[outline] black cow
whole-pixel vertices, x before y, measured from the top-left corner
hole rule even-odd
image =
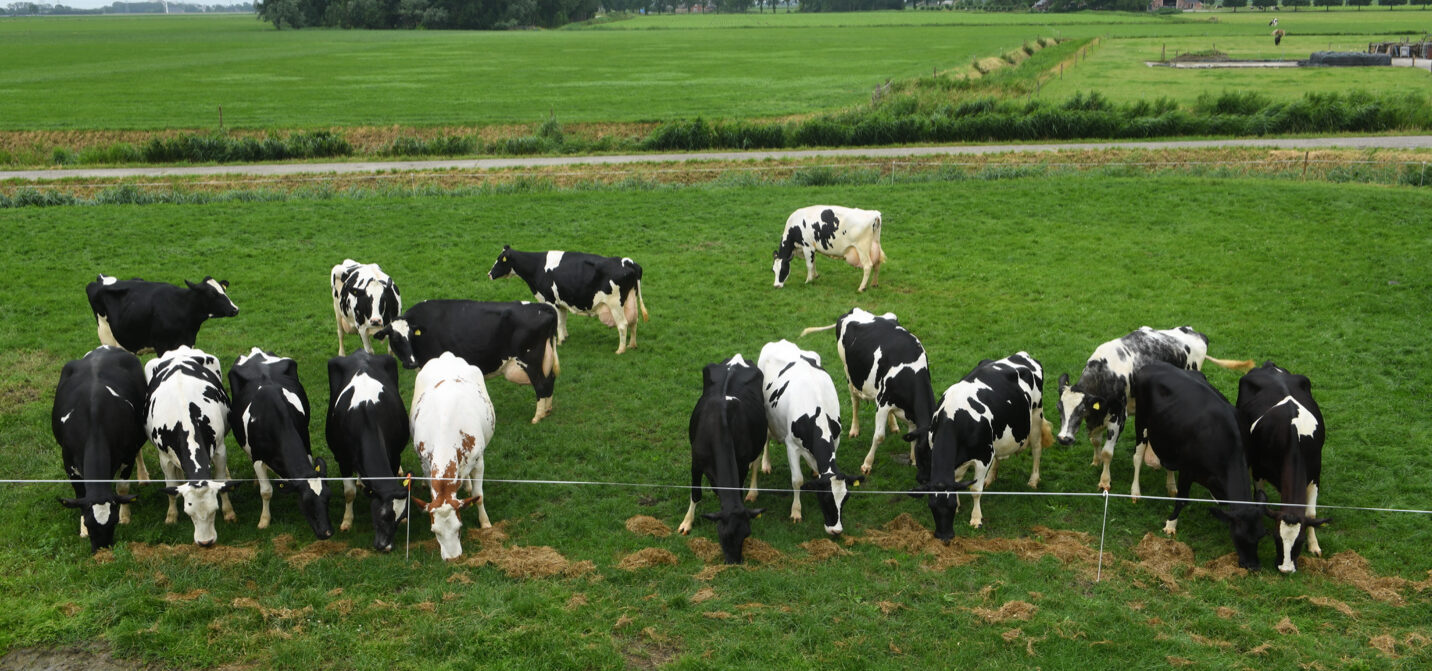
[[[96,319],[99,339],[102,344],[116,346],[137,354],[153,352],[160,355],[181,346],[193,347],[201,325],[207,318],[232,317],[238,314],[238,309],[226,294],[227,281],[219,281],[207,276],[198,284],[186,281],[187,288],[139,279],[121,280],[100,274],[86,289],[90,306]]]
[[[1240,422],[1248,438],[1247,450],[1253,477],[1261,484],[1269,480],[1277,484],[1282,505],[1278,512],[1267,513],[1279,522],[1278,534],[1274,536],[1280,572],[1293,573],[1305,542],[1309,552],[1321,556],[1321,550],[1316,539],[1315,528],[1331,520],[1316,517],[1316,505],[1320,482],[1321,454],[1325,439],[1325,425],[1318,405],[1311,394],[1311,382],[1307,377],[1291,373],[1270,361],[1240,378],[1237,408]]]
[[[970,526],[982,527],[981,493],[994,479],[998,462],[1026,448],[1033,452],[1034,462],[1029,485],[1038,486],[1040,450],[1052,442],[1049,425],[1043,416],[1042,395],[1043,375],[1040,363],[1024,351],[998,361],[984,360],[943,394],[928,431],[916,438],[917,487],[911,495],[928,495],[928,503],[933,515],[936,537],[947,542],[953,537],[953,520],[958,504],[955,492],[971,487],[973,502]],[[957,481],[973,465],[974,480],[963,482]]]
[[[467,300],[427,300],[415,305],[374,336],[380,339],[388,338],[391,349],[407,369],[415,369],[448,350],[479,368],[487,378],[502,373],[510,382],[533,385],[538,404],[532,422],[537,423],[551,411],[555,379],[561,370],[556,350],[558,309],[550,305],[525,302],[486,302]]]
[[[113,545],[116,522],[129,522],[128,504],[137,497],[128,494],[128,484],[121,482],[118,494],[110,481],[118,472],[120,481],[128,478],[145,439],[144,420],[145,384],[141,364],[136,356],[119,348],[100,346],[80,359],[64,364],[56,391],[52,414],[52,431],[61,448],[65,471],[74,482],[75,498],[59,498],[61,505],[81,510],[80,536],[88,536],[92,552]]]
[[[1264,496],[1255,497],[1237,414],[1227,399],[1208,382],[1201,372],[1182,369],[1161,361],[1147,362],[1133,374],[1132,393],[1139,410],[1134,422],[1137,438],[1136,461],[1151,449],[1173,478],[1177,471],[1176,501],[1164,529],[1165,533],[1176,534],[1178,513],[1186,505],[1192,483],[1201,484],[1228,509],[1214,508],[1209,512],[1228,524],[1240,567],[1259,571],[1258,540],[1267,533],[1262,521]]]
[[[326,481],[326,461],[312,456],[309,429],[311,410],[306,393],[299,380],[297,363],[293,359],[279,357],[254,346],[248,355],[239,356],[228,372],[232,402],[229,412],[229,422],[237,442],[252,459],[259,485],[262,509],[257,528],[267,528],[270,521],[270,501],[274,490],[269,478],[270,471],[278,478],[278,490],[297,494],[301,511],[318,540],[325,539],[333,535],[328,508],[330,494]]]
[[[914,436],[927,432],[935,406],[935,402],[925,350],[918,338],[902,327],[893,312],[878,316],[856,307],[829,326],[805,328],[800,335],[836,328],[838,354],[846,374],[852,407],[850,437],[859,435],[858,403],[861,399],[874,400],[877,406],[873,440],[861,468],[862,473],[870,474],[877,448],[885,437],[887,424],[898,433],[897,417],[906,421],[910,428],[905,440],[914,441]],[[916,460],[912,441],[911,461]]]
[[[1092,466],[1103,465],[1098,488],[1108,491],[1111,486],[1110,466],[1118,438],[1135,406],[1130,390],[1131,376],[1149,361],[1162,361],[1184,369],[1201,370],[1205,361],[1230,369],[1245,371],[1253,367],[1254,361],[1232,361],[1207,357],[1208,337],[1187,326],[1158,331],[1145,326],[1118,339],[1102,343],[1089,358],[1077,383],[1070,385],[1068,373],[1059,378],[1059,410],[1062,422],[1056,439],[1063,445],[1072,445],[1081,420],[1088,425],[1090,441],[1095,447]],[[1135,470],[1131,493],[1136,500],[1139,495],[1139,458],[1134,463]],[[1099,443],[1101,432],[1104,438],[1102,448]]]
[[[742,543],[750,534],[750,520],[759,516],[765,509],[746,509],[740,493],[744,473],[749,470],[754,474],[756,460],[762,455],[768,430],[763,400],[761,372],[738,354],[723,362],[708,364],[703,371],[703,392],[692,413],[688,430],[691,447],[691,483],[689,508],[679,528],[679,533],[688,534],[693,525],[697,504],[702,499],[701,480],[704,474],[720,502],[720,511],[701,515],[716,522],[718,538],[726,563],[742,563]]]
[[[221,508],[227,522],[237,520],[227,493],[234,484],[229,483],[225,441],[229,401],[223,385],[218,359],[199,350],[181,346],[148,362],[144,368],[147,387],[145,418],[148,436],[157,449],[168,486],[163,491],[170,496],[165,524],[177,522],[175,495],[183,497],[185,511],[194,523],[194,540],[200,546],[211,546],[216,540],[215,518]]]
[[[397,364],[393,357],[358,351],[351,355],[331,358],[328,363],[330,398],[326,427],[326,439],[344,478],[345,510],[340,529],[346,531],[351,528],[353,517],[352,503],[356,493],[354,474],[361,480],[369,500],[374,529],[374,548],[385,552],[391,550],[397,525],[407,517],[408,492],[399,481],[391,479],[399,474],[401,456],[409,437],[409,418],[400,394]]]
[[[619,346],[615,353],[621,354],[629,347],[636,348],[637,312],[645,320],[650,320],[641,295],[642,268],[631,259],[564,251],[522,252],[505,246],[487,275],[494,280],[514,274],[525,281],[537,301],[558,307],[558,343],[567,339],[566,312],[598,317],[605,324],[618,330]]]

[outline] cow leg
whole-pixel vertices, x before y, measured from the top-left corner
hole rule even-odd
[[[118,524],[128,525],[131,521],[131,513],[130,504],[126,503],[119,504],[118,519]],[[117,493],[121,495],[128,495],[130,491],[130,485],[127,477],[121,477],[119,482],[116,487]]]
[[[271,521],[270,508],[270,503],[273,493],[273,489],[268,474],[268,470],[262,461],[254,461],[254,469],[258,484],[262,507],[257,529],[266,529]]]
[[[861,470],[863,474],[868,474],[871,472],[877,449],[885,436],[887,423],[891,407],[877,404],[877,410],[874,423],[875,428],[871,446],[862,465]]]
[[[769,445],[772,440],[779,440],[768,429],[768,435],[766,443],[763,447],[760,463],[760,472],[768,474],[772,472],[772,468],[769,457]]]
[[[995,465],[995,460],[992,455],[990,464],[976,462],[974,468],[974,482],[970,488],[973,505],[970,522],[970,526],[974,528],[982,527],[981,495],[987,481],[987,477],[992,478],[992,474],[989,473]]]
[[[225,455],[221,444],[219,449],[215,449],[214,460],[215,474],[220,479],[227,481],[230,476]],[[219,497],[224,520],[231,523],[237,521],[237,517],[227,492],[220,492]]]
[[[870,284],[870,280],[872,271],[870,255],[857,245],[856,250],[859,257],[859,262],[863,272],[862,279],[857,291],[864,292]]]
[[[1093,448],[1093,459],[1091,463],[1092,466],[1100,466],[1102,462],[1100,458],[1103,437],[1107,432],[1105,426],[1101,425],[1097,427],[1091,427],[1089,431],[1089,437],[1090,443]]]
[[[991,462],[989,466],[985,480],[985,486],[987,487],[992,485],[996,477],[998,466],[1001,460],[996,457],[991,457]]]
[[[358,329],[358,332],[362,341],[363,350],[368,353],[374,353],[374,352],[371,342],[371,329],[366,327]]]
[[[480,528],[486,529],[491,527],[492,525],[485,509],[485,498],[483,490],[483,478],[485,467],[484,457],[479,454],[472,472],[472,479],[469,486],[471,492],[475,488],[475,494],[478,498],[477,502],[478,510],[478,519]]]
[[[682,522],[678,528],[678,532],[683,535],[689,534],[693,524],[697,505],[701,498],[701,492],[700,488],[702,473],[694,464],[691,471],[691,484],[688,510]]]
[[[870,253],[872,270],[873,270],[870,287],[879,287],[879,271],[883,261],[883,251],[879,242],[878,237],[871,241]]]
[[[805,282],[810,283],[819,276],[815,269],[814,264],[815,252],[812,247],[803,247],[802,251],[807,267],[808,272]]]
[[[626,315],[623,310],[616,294],[608,297],[607,302],[609,312],[614,323],[618,331],[619,343],[616,353],[621,354],[625,352],[627,348],[627,331],[628,329]]]
[[[1305,510],[1305,515],[1309,518],[1316,518],[1316,504],[1318,492],[1318,485],[1314,482],[1310,482],[1306,487],[1307,504]],[[1316,538],[1315,526],[1305,525],[1307,551],[1316,556],[1322,557],[1322,552]]]
[[[748,502],[753,502],[757,500],[758,491],[757,488],[757,475],[760,465],[756,462],[752,462],[750,466],[750,482],[747,494],[745,495],[744,500]]]
[[[859,410],[858,412],[859,400],[858,391],[854,385],[848,385],[848,389],[851,401],[851,425],[848,435],[853,438],[859,435]]]
[[[792,522],[802,522],[802,511],[800,497],[804,480],[800,463],[801,452],[793,437],[786,441],[786,449],[791,472],[792,504],[790,516]]]
[[[568,336],[567,325],[567,311],[559,307],[557,310],[558,344],[564,343]]]
[[[628,348],[636,348],[636,332],[639,319],[639,298],[634,288],[632,291],[628,292],[626,298],[621,304],[622,312],[626,319],[628,331],[627,344]]]
[[[1166,470],[1166,490],[1171,498],[1172,497],[1176,496],[1177,489],[1176,486],[1176,472],[1171,470]]]
[[[353,508],[353,502],[356,496],[356,483],[354,478],[348,477],[343,479],[343,485],[345,504],[344,514],[340,526],[340,531],[349,531],[352,526],[354,517]]]
[[[1040,478],[1040,465],[1042,450],[1045,446],[1044,438],[1050,435],[1050,428],[1048,423],[1043,419],[1042,410],[1032,415],[1031,429],[1028,440],[1033,460],[1031,475],[1027,485],[1033,489],[1037,488]],[[1035,432],[1036,427],[1040,429],[1039,433]]]
[[[1110,417],[1106,422],[1106,439],[1098,457],[1103,466],[1099,486],[1103,491],[1111,491],[1111,480],[1110,467],[1114,453],[1114,449],[1121,431],[1124,418],[1115,416],[1115,412],[1111,410]]]
[[[1132,462],[1133,466],[1133,481],[1131,487],[1131,499],[1136,502],[1139,498],[1141,494],[1140,483],[1140,472],[1145,453],[1150,450],[1148,442],[1137,442]]]
[[[160,456],[160,467],[164,474],[166,487],[178,486],[182,481],[183,474],[178,465],[166,457],[165,453],[161,451]],[[168,498],[168,508],[164,522],[166,524],[175,524],[177,519],[176,496],[171,494]]]
[[[1192,480],[1191,471],[1184,470],[1178,474],[1178,483],[1176,495],[1176,500],[1171,514],[1164,527],[1164,532],[1169,535],[1176,535],[1177,519],[1182,508],[1188,504],[1187,498],[1191,488]]]

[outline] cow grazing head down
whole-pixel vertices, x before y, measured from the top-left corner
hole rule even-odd
[[[414,353],[412,338],[422,337],[422,329],[410,323],[406,318],[396,318],[382,329],[374,333],[374,337],[380,340],[387,339],[392,354],[408,369],[415,369],[420,368]]]
[[[325,459],[321,457],[314,457],[314,477],[309,479],[280,480],[277,484],[278,491],[291,492],[299,496],[299,508],[316,537],[321,540],[330,538],[333,534],[328,508],[331,493],[326,481],[328,473]]]
[[[1227,510],[1217,507],[1210,509],[1210,514],[1229,525],[1235,550],[1237,554],[1239,566],[1250,571],[1257,571],[1261,569],[1257,548],[1260,539],[1268,533],[1263,521],[1267,496],[1260,490],[1256,495],[1257,505],[1243,504],[1231,504]]]
[[[952,483],[930,483],[919,486],[909,492],[909,496],[916,497],[925,496],[935,525],[934,535],[938,540],[947,543],[954,537],[954,519],[959,507],[957,492],[966,490],[975,483],[975,479]],[[916,450],[920,450],[923,446],[917,445]]]
[[[796,246],[801,242],[801,232],[799,227],[792,226],[787,228],[781,243],[773,253],[774,288],[781,288],[789,276]]]
[[[161,491],[171,496],[178,496],[184,501],[183,510],[190,517],[194,525],[194,540],[196,544],[206,547],[211,546],[217,541],[217,531],[215,526],[216,516],[219,510],[219,493],[231,491],[238,484],[212,480],[206,480],[165,488]]]
[[[206,276],[203,281],[197,284],[186,280],[185,283],[188,288],[202,297],[210,318],[235,317],[239,311],[237,307],[227,295],[226,290],[229,284],[226,280],[216,280],[210,276]]]
[[[825,531],[832,536],[843,533],[842,513],[844,504],[850,496],[850,489],[859,486],[866,479],[862,476],[849,476],[838,474],[803,483],[801,490],[814,492],[822,512]]]
[[[374,490],[370,488],[366,491],[370,501],[370,511],[375,533],[373,547],[380,552],[388,552],[392,549],[398,525],[407,519],[408,511],[408,492],[400,490],[390,496],[380,495]]]
[[[510,245],[504,245],[503,250],[498,256],[488,275],[490,279],[495,280],[511,275],[514,271],[510,262],[509,253],[511,250]]]
[[[464,499],[450,498],[428,502],[413,496],[413,501],[431,516],[431,530],[438,541],[441,557],[445,560],[453,560],[462,555],[460,532],[462,524],[460,516],[461,509],[481,502],[481,495]]]
[[[1332,518],[1313,518],[1291,509],[1275,511],[1271,508],[1265,508],[1265,515],[1278,522],[1278,530],[1274,537],[1278,570],[1286,575],[1296,571],[1296,562],[1305,547],[1307,529],[1317,527],[1330,522]]]
[[[1068,446],[1075,442],[1075,434],[1081,422],[1086,421],[1092,427],[1102,423],[1108,411],[1108,401],[1102,397],[1085,391],[1077,384],[1070,386],[1068,373],[1061,375],[1058,384],[1059,397],[1058,408],[1061,420],[1060,430],[1056,438],[1061,445]]]
[[[765,508],[752,508],[730,511],[723,511],[701,514],[704,518],[716,522],[718,539],[726,564],[742,564],[742,550],[744,541],[751,533],[750,520],[757,518],[764,512]]]
[[[137,499],[137,495],[125,495],[110,493],[100,498],[57,498],[60,504],[68,508],[80,509],[91,546],[93,552],[113,545],[118,515],[117,505],[130,503]]]

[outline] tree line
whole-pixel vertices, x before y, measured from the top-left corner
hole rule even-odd
[[[142,13],[246,13],[254,11],[254,6],[248,2],[228,4],[197,4],[178,2],[116,2],[110,5],[96,8],[78,8],[60,4],[33,2],[12,2],[0,8],[0,15],[17,16],[69,15],[131,14]]]

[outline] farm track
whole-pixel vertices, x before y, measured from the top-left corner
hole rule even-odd
[[[1432,149],[1432,135],[1382,136],[1134,142],[1108,142],[935,146],[731,152],[707,152],[483,159],[454,159],[407,161],[376,161],[159,167],[28,170],[0,171],[0,181],[16,180],[42,182],[72,179],[116,179],[140,177],[197,177],[227,175],[279,177],[284,176],[449,170],[471,171],[587,165],[613,165],[655,163],[684,163],[706,161],[751,161],[857,157],[890,159],[940,156],[1072,151],[1255,148],[1290,150],[1328,149],[1332,148],[1409,150]]]

